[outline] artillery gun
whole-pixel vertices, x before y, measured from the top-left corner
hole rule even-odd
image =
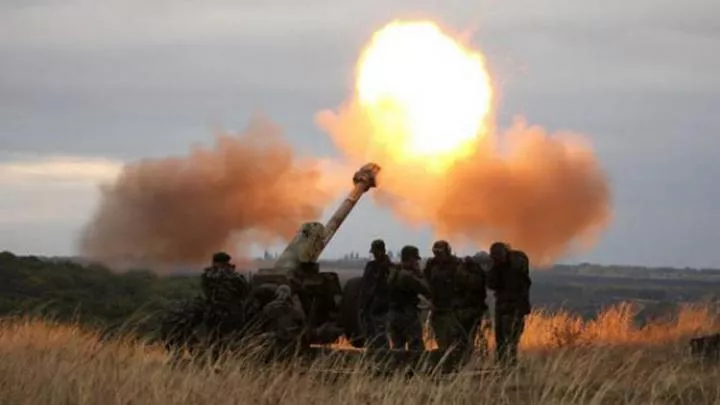
[[[310,222],[302,224],[294,237],[288,244],[272,267],[258,269],[249,275],[250,290],[272,298],[278,286],[285,285],[290,287],[297,306],[305,315],[308,327],[315,328],[328,324],[339,327],[350,344],[357,348],[364,346],[365,338],[359,321],[358,310],[361,277],[350,278],[342,286],[337,273],[320,271],[318,259],[337,231],[364,194],[377,185],[377,176],[381,169],[376,163],[366,163],[352,177],[353,188],[326,223]],[[351,364],[361,358],[377,361],[384,368],[395,369],[410,366],[413,372],[431,372],[441,366],[450,369],[461,362],[462,356],[457,354],[449,356],[440,351],[408,351],[393,349],[373,349],[362,352],[313,347],[306,354],[313,356],[333,353],[340,356],[340,363]],[[189,331],[204,323],[203,317],[209,312],[202,300],[197,299],[188,302],[171,316],[164,324],[163,340],[169,349],[190,345],[204,347]],[[235,337],[242,337],[247,320],[243,312],[242,320],[228,330],[230,336],[211,336],[211,341],[235,341]],[[248,300],[239,297],[238,307],[244,308]],[[331,343],[327,341],[314,341],[309,344],[321,345]]]
[[[250,290],[259,296],[272,297],[277,287],[281,285],[290,285],[296,305],[304,314],[311,328],[329,324],[341,328],[345,337],[357,348],[364,344],[357,314],[360,276],[350,280],[342,287],[337,272],[320,272],[318,259],[339,228],[363,195],[377,185],[376,179],[381,167],[374,163],[367,163],[356,172],[352,179],[354,186],[326,224],[315,222],[304,223],[276,261],[272,267],[259,269],[249,275]],[[200,297],[182,302],[162,317],[159,334],[167,349],[174,351],[183,347],[202,352],[207,345],[231,343],[241,338],[247,328],[246,297],[239,297],[236,307],[227,316],[227,309],[223,310],[225,319],[219,322],[225,323],[224,332],[217,332],[213,326],[218,321],[206,300]],[[321,344],[330,342],[310,342]]]
[[[367,163],[358,170],[352,178],[353,188],[326,223],[310,222],[302,224],[294,238],[290,241],[272,267],[259,269],[250,276],[251,289],[262,288],[273,289],[280,285],[290,285],[298,306],[306,316],[311,327],[317,327],[323,324],[332,323],[341,327],[345,336],[355,347],[362,346],[362,335],[357,318],[357,300],[359,292],[359,277],[348,280],[343,287],[337,273],[320,271],[318,260],[322,253],[345,220],[363,195],[372,188],[377,186],[377,176],[381,169],[379,165],[372,163]]]

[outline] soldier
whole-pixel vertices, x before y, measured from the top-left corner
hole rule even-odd
[[[391,261],[386,253],[384,240],[377,239],[372,242],[370,252],[374,258],[366,264],[361,282],[359,302],[360,320],[368,340],[368,346],[374,348],[385,348],[389,346],[387,339],[387,314],[389,310],[388,298],[387,279],[391,268],[395,266]]]
[[[392,343],[393,349],[403,349],[407,343],[408,350],[421,351],[425,349],[423,338],[418,306],[420,302],[418,295],[422,295],[429,298],[431,293],[429,289],[421,279],[420,266],[420,256],[418,248],[414,246],[404,246],[401,251],[401,267],[392,269],[388,278],[389,298],[389,304],[388,325]]]
[[[490,247],[490,252],[493,262],[487,281],[488,287],[495,292],[495,336],[498,360],[504,364],[512,365],[516,364],[519,341],[524,330],[526,316],[530,313],[529,291],[531,286],[531,280],[529,276],[529,260],[525,252],[510,249],[506,243],[496,242]]]
[[[456,285],[456,274],[463,261],[452,254],[449,242],[442,240],[434,242],[432,249],[434,256],[427,261],[423,274],[429,285],[432,297],[432,306],[431,325],[440,351],[446,351],[452,346],[460,343],[463,334],[455,310],[457,296]]]
[[[218,341],[217,350],[221,350],[232,341],[231,334],[238,333],[244,325],[244,312],[242,303],[248,292],[249,287],[245,278],[235,270],[235,266],[231,262],[231,258],[226,252],[216,252],[212,258],[213,264],[205,269],[201,277],[201,288],[208,304],[208,327],[211,332],[211,339]]]
[[[336,341],[342,334],[342,329],[331,323],[327,322],[317,327],[311,327],[304,315],[293,300],[290,286],[282,284],[275,288],[275,299],[263,305],[259,324],[264,337],[271,343],[272,353],[276,358],[284,358],[297,353],[301,354],[310,347],[311,342],[317,342],[321,344],[329,344]]]
[[[265,336],[269,341],[273,350],[273,355],[282,357],[292,354],[293,349],[300,349],[309,345],[308,338],[305,333],[306,327],[305,319],[303,315],[295,306],[292,300],[292,293],[290,287],[286,285],[279,285],[275,291],[275,299],[263,306],[261,314],[261,327]]]
[[[487,335],[492,332],[492,323],[488,316],[489,308],[484,300],[485,305],[484,306],[485,310],[478,326],[478,331],[480,339],[479,346],[481,353],[486,356],[488,353],[488,344]],[[485,280],[485,288],[487,288],[487,280],[488,274],[493,265],[492,258],[487,251],[481,251],[473,257],[475,261],[480,267],[483,273]],[[487,299],[487,292],[485,292],[485,296]]]
[[[486,285],[485,274],[480,264],[481,258],[480,254],[473,257],[466,257],[457,272],[455,281],[457,288],[456,312],[458,321],[461,329],[463,333],[460,345],[465,351],[465,355],[469,356],[473,351],[478,330],[481,325],[487,309],[486,298]],[[484,338],[481,347],[483,356],[485,353]]]

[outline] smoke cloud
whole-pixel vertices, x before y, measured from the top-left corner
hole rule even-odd
[[[142,265],[146,266],[195,265],[208,262],[213,252],[223,249],[241,257],[250,243],[264,245],[290,239],[303,221],[317,220],[335,196],[332,191],[336,183],[323,176],[323,161],[297,158],[277,127],[266,120],[255,118],[243,133],[236,136],[219,135],[213,148],[193,148],[187,156],[143,160],[125,165],[115,182],[103,188],[99,209],[82,233],[79,243],[82,254],[92,259],[119,266]]]
[[[608,181],[591,148],[582,136],[567,133],[549,134],[540,127],[527,125],[522,119],[517,119],[510,129],[502,133],[490,132],[484,134],[469,157],[458,161],[443,172],[427,172],[419,161],[399,161],[393,154],[393,144],[384,141],[390,138],[372,123],[370,118],[357,103],[350,103],[337,112],[321,111],[315,121],[331,138],[348,159],[357,162],[373,160],[383,167],[374,196],[377,203],[392,210],[394,214],[409,225],[432,225],[436,237],[448,239],[451,244],[471,243],[478,248],[487,248],[492,241],[504,241],[526,252],[535,266],[544,267],[566,255],[589,247],[609,222],[611,215],[611,196]]]

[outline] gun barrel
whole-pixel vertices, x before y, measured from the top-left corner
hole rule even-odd
[[[345,199],[329,219],[325,225],[315,222],[303,224],[294,238],[287,246],[275,263],[274,268],[263,270],[263,273],[271,272],[275,273],[294,272],[301,263],[307,263],[316,262],[332,238],[364,193],[377,186],[376,179],[381,167],[374,163],[367,163],[354,174],[353,179],[354,186]]]
[[[353,177],[354,188],[349,193],[345,199],[326,223],[322,243],[322,249],[316,252],[313,260],[317,260],[322,251],[328,244],[344,221],[346,219],[361,197],[368,190],[377,186],[377,176],[381,169],[380,166],[374,163],[368,163],[359,169]]]

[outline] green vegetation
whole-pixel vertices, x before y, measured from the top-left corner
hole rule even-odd
[[[83,265],[69,260],[43,259],[35,257],[20,257],[3,251],[0,255],[0,316],[26,314],[47,317],[63,322],[79,322],[90,327],[106,328],[118,326],[132,319],[140,319],[154,314],[173,300],[189,298],[199,293],[199,278],[192,276],[175,276],[161,277],[147,270],[136,270],[117,274],[100,265]]]

